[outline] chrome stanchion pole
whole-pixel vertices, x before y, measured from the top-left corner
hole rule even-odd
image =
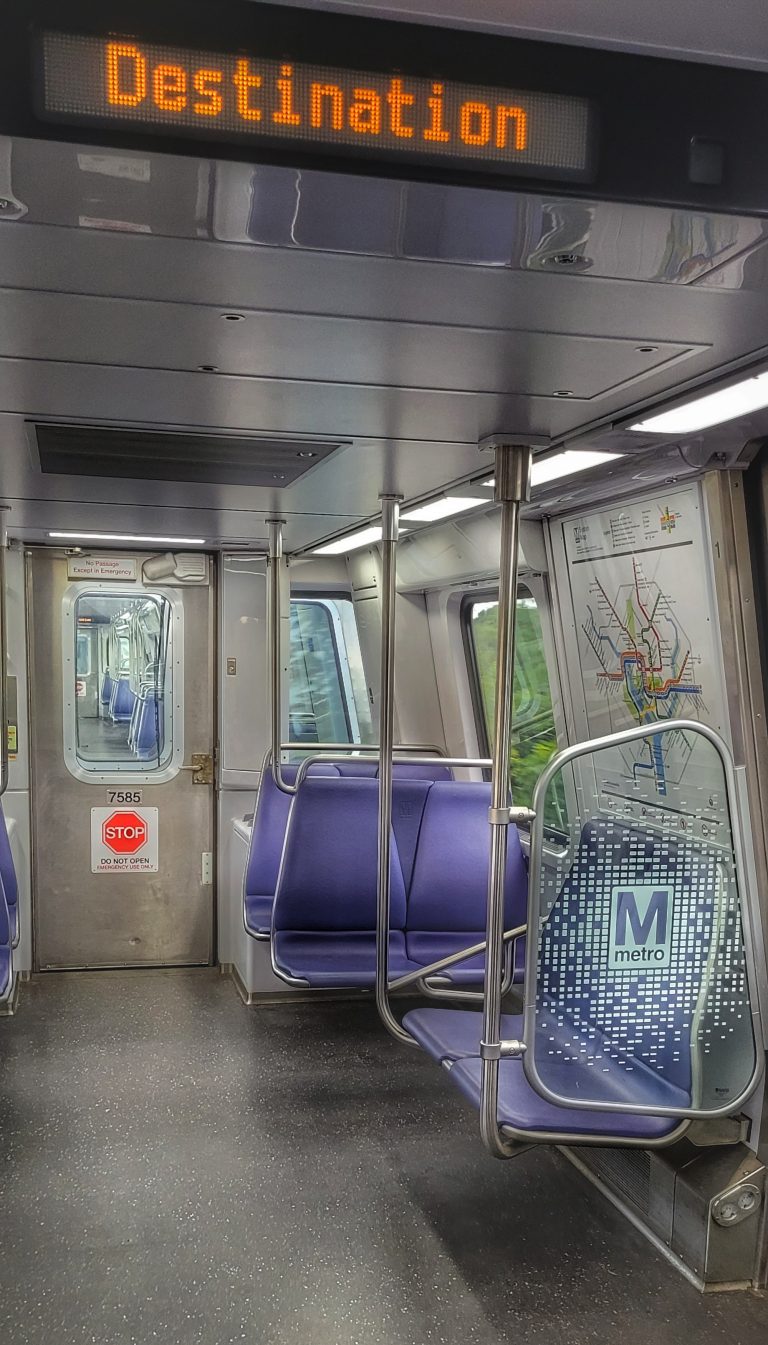
[[[413,1038],[400,1026],[391,1011],[388,992],[389,972],[390,886],[393,745],[394,741],[394,704],[396,557],[399,528],[399,503],[401,496],[383,493],[380,497],[382,517],[382,580],[381,647],[379,705],[378,869],[377,886],[376,989],[376,1003],[379,1014],[388,1031],[399,1041],[415,1045]]]
[[[501,506],[501,549],[500,560],[496,679],[492,760],[491,806],[489,816],[491,834],[486,933],[486,968],[484,980],[480,1128],[483,1141],[492,1156],[509,1157],[510,1150],[500,1135],[498,1123],[498,1086],[501,1051],[501,1019],[505,880],[508,830],[510,823],[509,760],[514,674],[520,505],[529,498],[531,451],[530,446],[502,443],[496,446],[495,477],[495,499]]]
[[[283,779],[281,771],[281,745],[283,737],[282,714],[282,646],[281,575],[283,551],[283,533],[284,519],[275,518],[266,520],[269,531],[268,580],[269,673],[270,689],[271,743],[271,770],[275,784],[282,792],[290,793],[296,792]]]

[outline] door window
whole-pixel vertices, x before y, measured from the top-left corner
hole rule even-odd
[[[166,770],[174,756],[174,721],[181,723],[181,716],[174,716],[174,702],[181,696],[181,649],[174,650],[172,602],[161,593],[144,592],[82,591],[65,604],[64,636],[65,644],[64,673],[65,735],[68,764],[75,774],[96,772],[101,776],[131,772],[143,775]]]

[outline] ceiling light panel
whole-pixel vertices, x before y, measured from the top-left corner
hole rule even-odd
[[[768,407],[768,371],[730,386],[698,398],[681,406],[650,417],[629,427],[631,431],[658,434],[683,434],[694,433]]]
[[[417,508],[408,511],[402,514],[402,518],[408,521],[427,523],[437,521],[467,510],[473,509],[489,503],[488,498],[466,497],[455,496],[437,499]]]
[[[313,550],[313,554],[322,555],[336,555],[343,554],[361,547],[379,542],[382,536],[381,526],[371,526],[356,533],[350,534]]]
[[[562,477],[568,476],[612,460],[617,460],[625,455],[594,450],[567,450],[547,458],[533,461],[531,471],[531,483],[532,489]],[[493,488],[495,484],[495,477],[481,483],[485,486]]]
[[[206,539],[183,537],[168,537],[105,533],[83,533],[56,531],[52,531],[48,533],[49,539],[63,540],[75,542],[102,542],[107,543],[158,544],[175,546],[186,545],[202,546],[206,544]]]

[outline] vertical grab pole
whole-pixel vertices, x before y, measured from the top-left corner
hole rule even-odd
[[[529,498],[530,486],[531,448],[527,446],[503,443],[496,446],[495,475],[495,499],[501,506],[501,539],[497,647],[490,823],[490,864],[488,888],[486,937],[486,967],[483,996],[482,1077],[480,1116],[481,1138],[493,1157],[509,1157],[509,1151],[499,1133],[498,1118],[498,1080],[500,1056],[505,873],[509,819],[509,755],[514,676],[520,504]]]
[[[395,603],[396,599],[396,555],[399,532],[399,503],[401,496],[383,493],[380,497],[382,516],[382,596],[379,718],[378,864],[377,883],[376,988],[377,1010],[384,1025],[397,1040],[415,1045],[413,1038],[401,1027],[392,1013],[388,997],[389,973],[390,886],[392,794],[392,773],[394,730]]]
[[[276,786],[283,792],[293,792],[281,775],[282,711],[281,572],[281,565],[283,554],[283,533],[284,519],[272,518],[266,520],[269,530],[268,576],[268,602],[271,737],[271,771]]]
[[[9,781],[9,760],[7,710],[7,613],[6,590],[6,563],[7,533],[4,509],[0,513],[0,730],[2,737],[0,744],[0,797],[6,792]]]

